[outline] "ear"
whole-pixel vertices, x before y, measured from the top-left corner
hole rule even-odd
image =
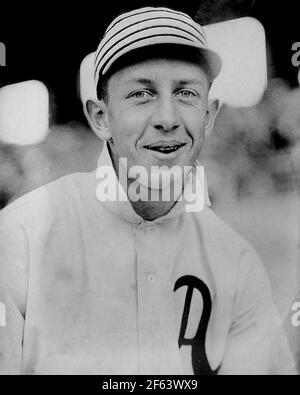
[[[106,141],[112,138],[108,125],[107,114],[107,106],[103,100],[87,100],[86,105],[85,103],[86,108],[87,118],[90,125],[95,134],[102,140]]]
[[[205,135],[206,139],[209,136],[213,129],[215,124],[215,121],[219,112],[221,107],[220,102],[218,99],[210,99],[208,103],[208,106],[205,119]]]

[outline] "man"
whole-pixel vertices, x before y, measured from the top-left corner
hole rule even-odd
[[[220,71],[221,63],[218,56],[207,48],[203,29],[184,13],[164,8],[143,8],[121,15],[111,23],[97,49],[95,60],[95,81],[99,100],[88,102],[89,120],[95,132],[105,143],[95,173],[68,175],[19,199],[2,211],[0,244],[1,262],[1,300],[6,312],[6,323],[0,329],[1,373],[48,374],[243,374],[294,373],[294,364],[271,295],[269,283],[261,262],[251,247],[216,217],[208,207],[209,201],[197,159],[206,137],[212,129],[218,108],[217,101],[208,102],[209,87]],[[120,194],[107,192],[114,185]]]

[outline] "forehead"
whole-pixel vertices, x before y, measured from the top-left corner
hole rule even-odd
[[[129,65],[128,65],[117,71],[109,78],[109,85],[124,84],[146,80],[152,81],[154,83],[163,82],[192,81],[207,85],[208,81],[206,70],[199,64],[184,60],[180,60],[163,58],[159,58],[155,59],[150,59]]]

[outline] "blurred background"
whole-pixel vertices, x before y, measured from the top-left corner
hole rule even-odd
[[[78,90],[78,72],[82,59],[89,53],[95,50],[107,24],[115,16],[128,9],[150,5],[166,5],[186,12],[205,25],[247,16],[251,16],[259,20],[265,29],[267,54],[268,82],[260,100],[252,107],[233,107],[225,103],[220,111],[214,132],[208,139],[201,158],[205,166],[213,208],[224,220],[246,238],[260,254],[270,276],[275,302],[284,321],[293,351],[300,362],[300,329],[291,326],[291,307],[300,288],[299,257],[299,200],[300,178],[300,92],[297,65],[293,65],[292,58],[295,53],[292,49],[293,44],[300,41],[300,34],[298,26],[296,1],[267,2],[262,0],[134,1],[126,0],[122,6],[114,2],[104,7],[98,2],[73,4],[65,8],[46,3],[30,10],[29,5],[7,8],[1,19],[0,40],[6,47],[6,67],[0,67],[0,88],[31,79],[42,81],[50,92],[50,130],[44,140],[36,144],[12,144],[0,139],[0,208],[5,207],[12,200],[39,186],[71,172],[90,171],[95,168],[102,144],[90,130],[84,116]]]

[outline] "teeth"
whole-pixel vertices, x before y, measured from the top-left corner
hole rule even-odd
[[[175,146],[173,147],[161,147],[153,148],[154,150],[164,153],[170,153],[176,151],[179,147],[180,146]]]

